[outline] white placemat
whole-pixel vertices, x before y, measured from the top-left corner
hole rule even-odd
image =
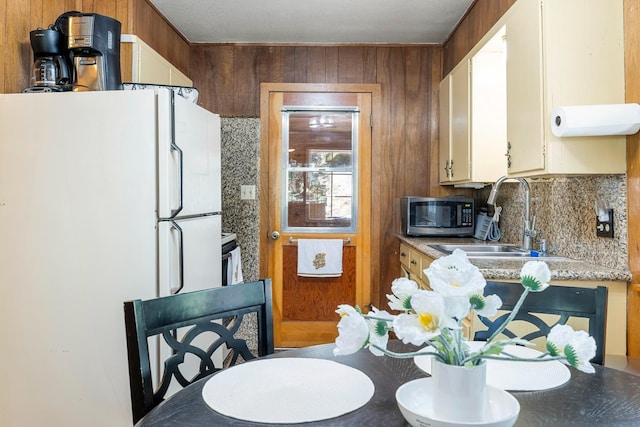
[[[504,390],[515,391],[530,391],[550,389],[565,384],[570,378],[570,371],[567,366],[558,361],[532,362],[487,359],[487,384]],[[533,358],[543,353],[533,349],[521,346],[506,346],[505,351],[515,356]],[[431,356],[417,356],[413,360],[419,368],[430,374],[431,370]],[[483,346],[485,342],[469,342],[470,350],[475,351]]]
[[[202,391],[203,399],[212,409],[226,416],[247,421],[269,423],[301,423],[334,418],[362,407],[370,400],[374,392],[374,385],[370,378],[357,369],[330,360],[306,358],[272,358],[252,361],[229,368],[211,377],[204,386]]]

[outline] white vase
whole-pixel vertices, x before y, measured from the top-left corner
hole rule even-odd
[[[431,364],[431,375],[433,379],[433,413],[435,418],[448,421],[467,422],[476,422],[483,419],[486,405],[486,364],[484,360],[477,366],[469,368],[462,366],[448,365],[438,361],[434,358]]]

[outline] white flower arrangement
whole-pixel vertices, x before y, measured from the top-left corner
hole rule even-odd
[[[463,366],[477,366],[483,359],[520,360],[536,361],[559,360],[584,372],[591,373],[596,372],[589,361],[596,355],[596,341],[584,331],[575,331],[569,325],[555,325],[547,336],[546,351],[534,359],[516,357],[502,351],[509,345],[532,345],[529,341],[519,338],[495,340],[516,315],[529,292],[542,292],[549,286],[551,274],[547,264],[541,261],[529,261],[523,266],[520,276],[524,291],[508,318],[479,350],[471,352],[466,340],[462,336],[462,321],[473,310],[481,316],[489,317],[495,315],[503,303],[497,295],[483,296],[486,281],[477,267],[470,263],[464,251],[456,250],[450,255],[435,260],[425,272],[429,280],[432,290],[419,289],[417,283],[406,278],[398,278],[392,282],[392,295],[388,295],[390,309],[402,312],[396,316],[374,307],[365,315],[358,306],[340,305],[336,312],[342,316],[338,326],[339,335],[335,342],[334,355],[349,355],[365,347],[378,356],[386,355],[399,358],[408,358],[420,355],[431,355],[445,364]],[[398,353],[386,349],[390,330],[405,344],[425,347],[416,352]]]

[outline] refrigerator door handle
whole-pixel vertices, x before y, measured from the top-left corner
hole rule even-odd
[[[178,207],[175,209],[171,209],[171,213],[170,218],[175,218],[178,214],[183,208],[183,181],[184,183],[183,174],[183,152],[180,148],[175,142],[175,138],[171,138],[173,139],[170,145],[170,150],[178,153]]]
[[[179,281],[178,286],[171,286],[170,290],[170,294],[176,294],[180,292],[184,287],[184,256],[183,233],[182,228],[174,221],[170,221],[171,228],[177,231],[178,235],[178,259],[179,277]]]
[[[183,171],[183,152],[180,147],[176,143],[176,128],[175,105],[175,96],[172,90],[169,94],[171,106],[171,134],[170,151],[178,153],[178,181],[179,179],[178,188],[178,205],[177,209],[172,209],[170,218],[175,218],[183,208],[183,184],[184,180]]]

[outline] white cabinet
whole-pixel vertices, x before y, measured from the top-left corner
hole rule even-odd
[[[121,38],[122,44],[123,82],[192,87],[194,82],[137,36],[128,34],[124,34]],[[131,69],[123,69],[130,65]]]
[[[506,160],[503,154],[506,143],[506,93],[504,30],[500,29],[484,38],[473,51],[454,68],[440,83],[440,140],[439,151],[440,183],[471,186],[481,186],[494,181],[506,173]]]
[[[624,173],[626,169],[625,136],[575,137],[556,138],[551,131],[550,114],[557,106],[624,103],[623,0],[518,0],[504,16],[508,52],[507,63],[507,145],[508,172],[509,176],[548,176],[566,174],[601,174]]]
[[[469,128],[469,70],[468,61],[464,60],[441,82],[440,87],[440,180],[442,184],[464,181],[470,179],[469,154],[470,141]]]

